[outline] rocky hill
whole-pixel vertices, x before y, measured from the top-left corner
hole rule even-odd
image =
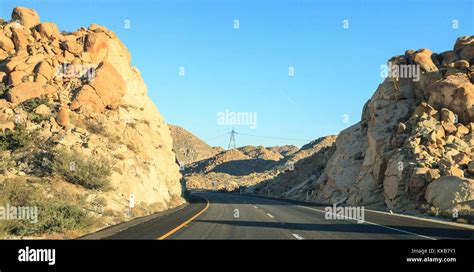
[[[238,189],[261,192],[265,186],[278,180],[285,180],[285,188],[293,186],[304,177],[306,179],[313,175],[317,174],[312,167],[304,167],[308,165],[318,165],[327,161],[329,155],[323,154],[330,154],[335,140],[335,136],[329,136],[316,140],[309,144],[303,149],[295,151],[291,146],[281,147],[272,147],[268,148],[261,146],[246,146],[235,149],[224,151],[208,159],[189,165],[185,172],[185,176],[188,188],[193,188],[232,191]],[[307,169],[307,171],[294,171],[294,169]],[[277,153],[278,149],[283,153]],[[297,175],[300,179],[295,178]]]
[[[19,178],[37,180],[50,185],[46,190],[60,187],[66,183],[75,185],[90,205],[95,205],[96,218],[108,216],[114,221],[123,216],[127,209],[130,194],[134,194],[138,212],[141,208],[146,213],[170,208],[183,202],[179,170],[172,148],[172,140],[168,126],[147,94],[147,88],[137,68],[131,66],[130,52],[113,32],[102,26],[92,24],[87,28],[83,27],[74,32],[60,32],[53,22],[41,22],[36,11],[26,8],[18,7],[13,10],[11,21],[3,21],[0,26],[0,152],[2,158],[0,168],[0,182],[5,184]]]
[[[305,190],[310,192],[310,199],[317,202],[332,203],[338,202],[353,205],[365,205],[402,212],[425,213],[450,216],[456,214],[472,221],[474,210],[474,87],[474,36],[458,38],[452,50],[436,54],[427,49],[409,50],[403,55],[393,57],[389,61],[389,65],[403,68],[410,64],[421,68],[421,73],[419,79],[407,77],[387,77],[364,107],[361,121],[340,133],[336,141],[334,154],[330,158],[322,174],[299,182],[305,182]],[[273,192],[277,196],[288,196],[288,191],[282,192],[280,182],[270,182],[261,190]],[[298,198],[305,198],[308,193],[302,192],[292,196]]]
[[[178,126],[172,125],[168,125],[173,139],[173,149],[179,162],[185,165],[205,159],[213,156],[220,152],[220,149],[216,148],[210,146],[200,139],[191,133],[184,129]]]

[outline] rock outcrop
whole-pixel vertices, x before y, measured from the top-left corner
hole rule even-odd
[[[430,205],[449,213],[453,208],[463,209],[470,214],[474,208],[471,198],[474,193],[472,186],[474,175],[468,170],[474,158],[474,104],[473,65],[474,37],[459,37],[452,51],[436,54],[427,49],[409,50],[404,55],[391,58],[388,63],[401,67],[405,65],[414,65],[420,67],[421,73],[418,81],[413,77],[387,77],[364,107],[361,121],[340,133],[336,142],[336,148],[323,173],[313,184],[314,195],[312,197],[314,201],[330,203],[339,202],[355,205],[380,205],[386,208],[401,211],[430,211]]]
[[[116,35],[105,27],[93,24],[87,28],[83,27],[72,33],[59,32],[57,26],[49,21],[41,23],[38,15],[34,10],[18,7],[13,10],[12,20],[0,26],[0,75],[1,83],[6,89],[5,93],[0,93],[0,122],[3,130],[19,126],[25,126],[27,130],[37,132],[43,142],[48,143],[53,151],[59,148],[74,151],[89,157],[104,157],[113,162],[113,170],[110,178],[112,190],[101,193],[107,200],[107,208],[123,213],[127,208],[130,194],[134,194],[137,205],[154,205],[161,211],[184,202],[182,198],[181,174],[172,149],[173,142],[167,125],[154,104],[147,95],[147,88],[137,68],[131,66],[131,57],[129,52]],[[46,176],[51,174],[39,162],[25,160],[28,167],[20,173],[27,175],[39,175]],[[3,169],[6,176],[19,175],[18,169]],[[33,110],[27,106],[40,103],[40,107]]]

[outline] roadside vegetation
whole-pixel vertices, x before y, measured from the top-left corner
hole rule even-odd
[[[47,182],[43,180],[32,182],[22,178],[13,178],[0,182],[0,207],[22,207],[37,208],[36,220],[29,219],[27,220],[0,220],[0,237],[19,236],[37,236],[56,233],[65,233],[69,231],[76,231],[83,230],[93,225],[94,221],[85,208],[85,200],[79,196],[72,195],[65,191],[56,189]]]

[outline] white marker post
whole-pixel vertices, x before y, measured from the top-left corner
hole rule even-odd
[[[134,194],[130,194],[129,205],[130,211],[129,209],[130,213],[130,218],[131,216],[132,218],[133,214],[132,212],[135,205],[135,196]]]

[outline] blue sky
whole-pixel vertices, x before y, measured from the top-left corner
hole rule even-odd
[[[81,0],[70,1],[54,0],[2,0],[0,4],[0,16],[9,19],[14,6],[24,6],[37,9],[42,21],[54,21],[61,30],[73,31],[80,27],[95,23],[107,26],[117,34],[131,52],[133,65],[138,67],[148,87],[149,93],[168,123],[180,125],[212,145],[227,146],[229,138],[226,134],[234,127],[238,132],[260,136],[237,135],[237,146],[250,144],[267,146],[288,144],[303,145],[308,141],[329,134],[334,134],[359,121],[363,105],[372,95],[381,81],[380,68],[391,56],[404,53],[406,49],[429,48],[435,52],[450,50],[458,36],[474,34],[473,1],[469,0],[356,1],[224,0],[219,1],[189,0],[146,1]],[[257,113],[257,128],[218,124],[218,114],[227,111]],[[349,20],[349,29],[343,29],[343,20]],[[294,76],[289,76],[289,67],[294,67]],[[457,20],[459,28],[453,28],[453,20]],[[185,76],[180,76],[180,67],[184,68]],[[343,122],[345,113],[349,118],[349,122]],[[236,19],[240,28],[235,28]]]

